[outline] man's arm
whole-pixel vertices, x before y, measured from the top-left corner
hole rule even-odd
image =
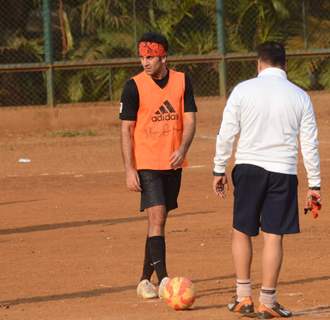
[[[300,140],[301,150],[303,158],[305,168],[307,172],[308,184],[310,188],[316,187],[320,187],[321,182],[320,173],[320,163],[318,147],[318,139],[317,137],[318,133],[317,126],[314,113],[312,104],[309,97],[306,97],[306,108],[303,115],[300,127]]]
[[[240,111],[239,100],[237,96],[237,91],[235,87],[227,102],[223,113],[223,117],[221,125],[216,141],[216,150],[214,160],[214,168],[213,173],[214,177],[212,186],[214,191],[217,196],[225,197],[226,193],[226,189],[228,190],[228,180],[225,172],[228,159],[231,157],[233,146],[234,141],[236,136],[240,130]]]
[[[234,89],[227,102],[223,113],[223,117],[221,125],[216,141],[216,150],[214,160],[214,175],[223,174],[225,173],[226,164],[232,153],[233,145],[236,136],[240,130],[240,109],[239,102],[237,96],[237,91]]]
[[[125,85],[122,93],[121,100],[120,114],[119,117],[122,121],[121,130],[121,145],[122,155],[124,163],[126,175],[126,182],[127,188],[131,191],[141,191],[140,183],[138,174],[136,169],[134,155],[134,132],[136,123],[137,115],[139,104],[139,97],[137,88],[134,80],[130,79]]]
[[[174,152],[172,154],[170,158],[170,164],[173,169],[177,169],[181,167],[185,157],[188,151],[193,139],[195,133],[196,127],[196,116],[195,112],[185,112],[184,114],[183,125],[184,126],[183,130],[182,141],[180,147]]]
[[[309,97],[307,95],[306,100],[306,106],[301,123],[300,130],[300,140],[301,150],[304,162],[304,165],[307,172],[308,184],[308,189],[306,197],[305,214],[308,210],[312,210],[313,215],[315,218],[318,216],[317,212],[321,207],[321,197],[320,190],[321,186],[320,169],[320,162],[319,153],[318,149],[317,126],[314,113],[312,104]],[[317,204],[315,201],[315,206],[313,200],[317,198]],[[316,211],[314,210],[316,207]]]
[[[140,184],[139,177],[135,166],[135,162],[133,150],[134,142],[134,134],[135,126],[136,122],[134,121],[123,120],[121,128],[121,147],[122,155],[124,163],[126,175],[126,182],[127,188],[131,191],[142,191]]]

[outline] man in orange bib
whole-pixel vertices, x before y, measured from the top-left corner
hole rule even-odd
[[[167,39],[161,34],[150,32],[143,35],[138,44],[139,55],[143,71],[135,76],[126,83],[121,98],[120,117],[122,121],[121,138],[122,153],[126,172],[126,181],[127,187],[130,191],[141,192],[141,206],[140,211],[146,210],[148,217],[148,224],[143,271],[137,290],[137,295],[146,298],[162,297],[164,287],[169,279],[166,268],[165,226],[168,212],[178,207],[177,200],[180,188],[182,168],[188,165],[185,158],[194,136],[196,123],[195,114],[197,110],[191,84],[188,77],[183,73],[168,69],[166,63],[168,47]],[[159,283],[158,291],[150,281],[152,275],[155,270]]]

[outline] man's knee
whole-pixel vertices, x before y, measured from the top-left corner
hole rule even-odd
[[[166,217],[164,216],[162,216],[158,215],[160,216],[155,216],[149,217],[149,225],[153,227],[164,227],[166,222]]]
[[[278,242],[282,243],[283,239],[283,235],[274,234],[270,233],[268,233],[264,231],[263,234],[264,241],[265,243]]]
[[[164,226],[166,222],[167,214],[166,210],[164,206],[156,206],[147,209],[149,225],[155,227],[162,227]]]

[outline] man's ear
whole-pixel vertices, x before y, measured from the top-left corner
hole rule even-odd
[[[257,61],[257,69],[258,75],[261,71],[261,62],[259,58]]]
[[[283,69],[286,73],[287,71],[287,61],[286,61],[283,67]]]
[[[162,63],[166,63],[167,59],[167,56],[163,56],[162,58],[161,56],[161,61]]]

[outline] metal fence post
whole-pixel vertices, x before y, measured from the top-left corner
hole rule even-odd
[[[52,40],[51,19],[51,15],[50,0],[43,0],[43,20],[44,42],[44,54],[45,62],[48,66],[48,70],[46,72],[47,95],[47,102],[48,106],[53,107],[54,105],[54,94],[53,71],[53,49]]]
[[[136,8],[136,2],[137,1],[133,0],[133,20],[134,42],[134,51],[136,55],[138,54],[137,49],[137,25]]]
[[[304,45],[304,49],[307,49],[308,47],[308,36],[307,31],[308,33],[307,24],[307,16],[308,16],[307,12],[309,8],[308,7],[308,2],[307,5],[305,0],[303,0],[302,3],[302,11],[303,29]]]
[[[226,62],[224,58],[225,52],[225,44],[224,23],[224,1],[222,0],[216,0],[216,16],[217,38],[217,47],[219,52],[223,57],[219,63],[219,72],[220,92],[220,96],[225,96],[226,94]]]

